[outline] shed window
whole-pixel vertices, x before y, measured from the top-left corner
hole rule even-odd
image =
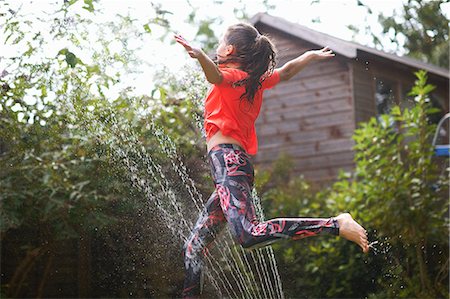
[[[377,115],[385,114],[389,113],[392,108],[396,103],[395,98],[395,82],[381,78],[377,78],[376,81],[375,97],[377,110]]]

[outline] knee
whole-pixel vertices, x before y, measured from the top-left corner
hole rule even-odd
[[[254,246],[255,242],[255,240],[253,236],[248,232],[244,231],[240,236],[241,237],[236,238],[236,242],[240,244],[244,249],[248,249]]]
[[[252,225],[247,226],[242,224],[241,221],[237,221],[232,219],[230,219],[228,223],[229,228],[235,242],[241,246],[246,249],[251,247],[253,246],[255,242],[254,237],[251,232]]]

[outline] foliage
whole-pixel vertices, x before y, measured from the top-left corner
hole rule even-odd
[[[135,95],[133,87],[122,84],[141,62],[134,54],[134,49],[127,47],[133,38],[142,39],[151,34],[152,21],[144,26],[127,16],[117,16],[114,22],[96,23],[79,12],[77,5],[90,14],[97,14],[95,1],[68,1],[54,13],[47,24],[48,32],[41,32],[45,20],[24,15],[19,11],[8,11],[2,21],[5,43],[20,50],[11,57],[5,57],[6,66],[0,77],[0,168],[1,236],[5,251],[18,259],[14,269],[2,281],[2,292],[11,297],[45,297],[44,287],[50,274],[47,270],[36,284],[40,285],[37,295],[31,288],[33,279],[29,274],[32,268],[51,268],[52,260],[61,244],[70,244],[69,240],[94,239],[92,247],[104,249],[96,254],[110,253],[108,261],[92,275],[97,278],[98,286],[92,295],[109,297],[131,292],[146,296],[176,296],[178,288],[170,285],[180,283],[180,271],[167,254],[149,255],[146,251],[160,252],[157,246],[162,245],[168,251],[179,255],[180,240],[168,242],[172,238],[165,222],[159,220],[155,201],[162,201],[164,184],[180,197],[189,198],[190,194],[178,183],[179,179],[173,170],[171,158],[177,157],[179,164],[185,160],[200,191],[204,183],[201,175],[203,149],[192,141],[201,134],[198,128],[185,126],[190,116],[200,113],[197,104],[185,94],[185,102],[174,95],[168,84],[155,82],[151,96]],[[161,272],[171,272],[168,279],[157,279],[148,284],[141,277],[151,277],[157,263],[161,267],[172,267]],[[158,233],[158,238],[130,238],[131,230],[136,235]],[[51,57],[42,50],[53,44],[62,46],[58,49],[52,49],[55,56]],[[138,276],[132,287],[124,284],[131,273]],[[25,236],[32,232],[32,237],[18,239],[16,252],[11,251],[16,236]],[[188,89],[187,84],[178,82],[181,92]],[[123,45],[118,49],[110,46],[115,43]],[[95,41],[88,33],[97,32]],[[196,86],[194,76],[189,86]],[[118,246],[117,237],[124,241]],[[104,269],[109,269],[109,273],[101,274]],[[174,209],[168,204],[163,209]],[[135,273],[129,269],[133,265]]]
[[[391,14],[386,16],[382,12],[378,16],[378,20],[382,28],[382,34],[375,34],[372,27],[368,24],[363,28],[356,27],[350,24],[347,28],[356,34],[361,33],[362,29],[364,34],[371,37],[375,46],[381,50],[385,47],[383,41],[388,41],[395,47],[394,51],[400,51],[413,58],[445,68],[449,67],[449,21],[443,10],[443,5],[449,3],[449,0],[435,0],[431,1],[409,0],[404,0],[401,12],[394,10]],[[365,8],[366,12],[365,19],[373,15],[370,2],[357,0],[357,5]]]
[[[201,140],[201,97],[205,92],[200,71],[187,69],[189,76],[173,76],[164,71],[157,75],[158,82],[150,82],[150,96],[136,95],[132,86],[122,84],[141,62],[129,46],[134,36],[142,43],[159,26],[170,29],[169,12],[157,5],[152,6],[156,16],[143,25],[127,15],[99,24],[90,18],[97,13],[97,1],[67,1],[47,20],[31,19],[17,11],[0,10],[4,43],[21,49],[13,57],[5,57],[6,65],[0,76],[0,193],[1,214],[0,227],[3,252],[12,253],[17,259],[11,274],[3,271],[1,294],[10,297],[45,297],[45,284],[56,283],[45,270],[39,278],[37,292],[27,280],[32,280],[31,270],[51,268],[52,260],[62,245],[74,241],[91,240],[94,258],[92,276],[98,285],[88,296],[108,297],[127,296],[150,297],[176,297],[182,281],[182,267],[173,256],[179,256],[180,242],[170,231],[185,233],[179,219],[161,218],[161,211],[193,219],[196,215],[189,198],[209,193],[211,187],[204,161],[204,146]],[[398,122],[397,130],[388,125],[389,116],[380,123],[372,121],[356,133],[357,165],[353,180],[342,179],[329,190],[315,195],[304,180],[289,173],[289,160],[285,157],[272,172],[259,173],[256,177],[270,216],[301,215],[323,217],[347,210],[367,226],[376,228],[372,235],[383,241],[382,255],[364,257],[354,244],[335,239],[313,238],[294,243],[276,243],[283,283],[289,297],[362,297],[371,293],[373,297],[439,296],[448,291],[445,254],[448,250],[445,229],[447,207],[444,200],[446,181],[436,176],[427,140],[432,127],[427,125],[425,115],[429,111],[424,96],[429,90],[421,76],[415,91],[419,106],[409,111],[393,110],[390,117]],[[213,21],[197,20],[203,22],[197,35],[206,42],[211,42]],[[186,199],[178,211],[169,200],[170,194]],[[50,46],[54,52],[49,56],[42,50]],[[96,32],[97,39],[93,41],[88,32]],[[47,21],[47,32],[38,30]],[[330,286],[326,289],[316,287],[322,284]],[[193,181],[185,180],[186,172]],[[117,52],[113,45],[121,44]]]
[[[380,236],[391,237],[390,243],[396,253],[394,264],[398,267],[398,279],[391,283],[401,297],[413,297],[432,298],[448,294],[446,274],[442,275],[442,267],[445,267],[446,259],[441,250],[447,251],[448,239],[443,237],[447,233],[448,221],[448,203],[446,197],[448,193],[448,181],[444,175],[439,175],[438,165],[434,159],[431,140],[436,126],[428,122],[427,116],[438,111],[430,107],[428,94],[435,88],[426,83],[426,73],[421,71],[416,73],[417,80],[409,95],[416,97],[416,105],[413,109],[401,111],[397,106],[388,116],[383,116],[379,124],[372,120],[355,131],[356,169],[355,174],[357,183],[353,189],[360,196],[355,200],[364,209],[370,211],[363,219],[377,227]],[[389,126],[390,118],[395,119],[396,127]],[[437,262],[435,255],[440,255]],[[432,259],[437,264],[431,265]]]
[[[441,7],[445,3],[449,0],[428,1],[409,0],[403,4],[403,10],[400,14],[389,16],[379,15],[379,21],[383,28],[383,33],[389,35],[391,42],[404,47],[407,51],[407,55],[420,60],[446,68],[449,66],[449,21],[444,14]],[[402,36],[405,40],[402,46],[399,36]]]
[[[448,200],[448,178],[440,171],[431,146],[431,138],[436,126],[428,122],[428,116],[436,111],[430,107],[428,94],[434,88],[426,83],[426,74],[418,71],[416,84],[410,93],[417,101],[415,108],[402,110],[397,106],[389,115],[383,115],[379,121],[374,117],[355,131],[355,170],[352,175],[344,174],[330,189],[314,194],[310,191],[307,183],[300,179],[291,178],[289,182],[265,190],[262,196],[271,217],[300,215],[310,217],[328,217],[347,210],[370,231],[370,239],[379,241],[369,256],[364,257],[356,245],[346,242],[322,238],[308,239],[295,243],[282,243],[274,245],[279,260],[285,288],[292,290],[291,296],[342,298],[355,297],[388,298],[428,298],[445,297],[448,292]],[[277,177],[293,164],[286,160],[285,167],[261,176],[260,186],[264,188],[264,182],[270,182],[270,177]],[[324,289],[315,287],[320,283],[330,286]]]
[[[20,9],[1,9],[4,43],[19,51],[5,58],[0,79],[0,167],[5,170],[0,177],[1,222],[0,227],[4,246],[2,292],[11,297],[45,297],[48,285],[61,283],[60,278],[52,280],[52,262],[63,243],[89,247],[93,256],[91,276],[98,285],[86,295],[105,297],[135,295],[141,297],[177,297],[183,280],[180,255],[181,239],[187,232],[179,217],[180,213],[188,222],[197,216],[190,200],[210,193],[211,185],[204,160],[204,145],[201,138],[201,100],[207,88],[199,70],[186,69],[187,76],[179,72],[176,77],[163,70],[155,75],[157,81],[149,83],[149,95],[137,95],[129,79],[142,64],[131,45],[144,43],[160,27],[166,31],[160,39],[165,39],[170,31],[169,13],[160,4],[151,4],[156,16],[143,23],[127,15],[116,15],[114,19],[99,23],[94,16],[100,15],[98,1],[66,1],[47,15],[23,14]],[[213,42],[212,22],[201,20],[197,37],[205,36],[205,41]],[[40,268],[47,269],[40,278],[34,279],[29,273]],[[75,284],[77,275],[69,274],[63,282]],[[77,248],[71,248],[66,255],[77,254]],[[174,205],[173,198],[187,199]],[[58,296],[67,296],[71,290],[65,290]],[[5,258],[16,261],[6,266]],[[33,238],[25,238],[31,231]],[[21,249],[12,252],[14,246]]]

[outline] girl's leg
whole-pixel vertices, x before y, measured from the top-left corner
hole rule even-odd
[[[288,238],[294,240],[325,233],[339,235],[339,228],[338,221],[332,218],[277,218],[262,222],[257,220],[251,193],[253,186],[253,168],[248,155],[241,150],[220,145],[220,149],[216,147],[211,153],[210,158],[214,169],[213,173],[220,202],[225,217],[228,222],[232,233],[236,240],[245,248],[266,245],[275,241]]]
[[[216,191],[214,191],[208,200],[196,223],[194,228],[184,247],[185,279],[183,293],[183,298],[190,297],[196,297],[201,293],[203,261],[203,257],[207,252],[207,248],[214,239],[215,235],[222,229],[226,220],[225,219],[220,206],[219,198]]]

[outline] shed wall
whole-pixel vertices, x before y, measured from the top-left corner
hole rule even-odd
[[[308,66],[289,81],[278,84],[274,89],[266,91],[260,115],[256,125],[259,141],[259,152],[256,157],[256,164],[263,167],[268,167],[283,153],[290,155],[294,161],[294,173],[304,175],[307,180],[314,182],[321,183],[335,179],[340,169],[349,170],[354,167],[352,147],[354,143],[351,138],[354,128],[353,94],[351,84],[351,77],[349,65],[343,58],[336,57],[328,61],[316,62]],[[318,46],[294,38],[289,35],[261,25],[260,31],[268,34],[274,42],[279,52],[279,66],[310,49],[318,49]]]

